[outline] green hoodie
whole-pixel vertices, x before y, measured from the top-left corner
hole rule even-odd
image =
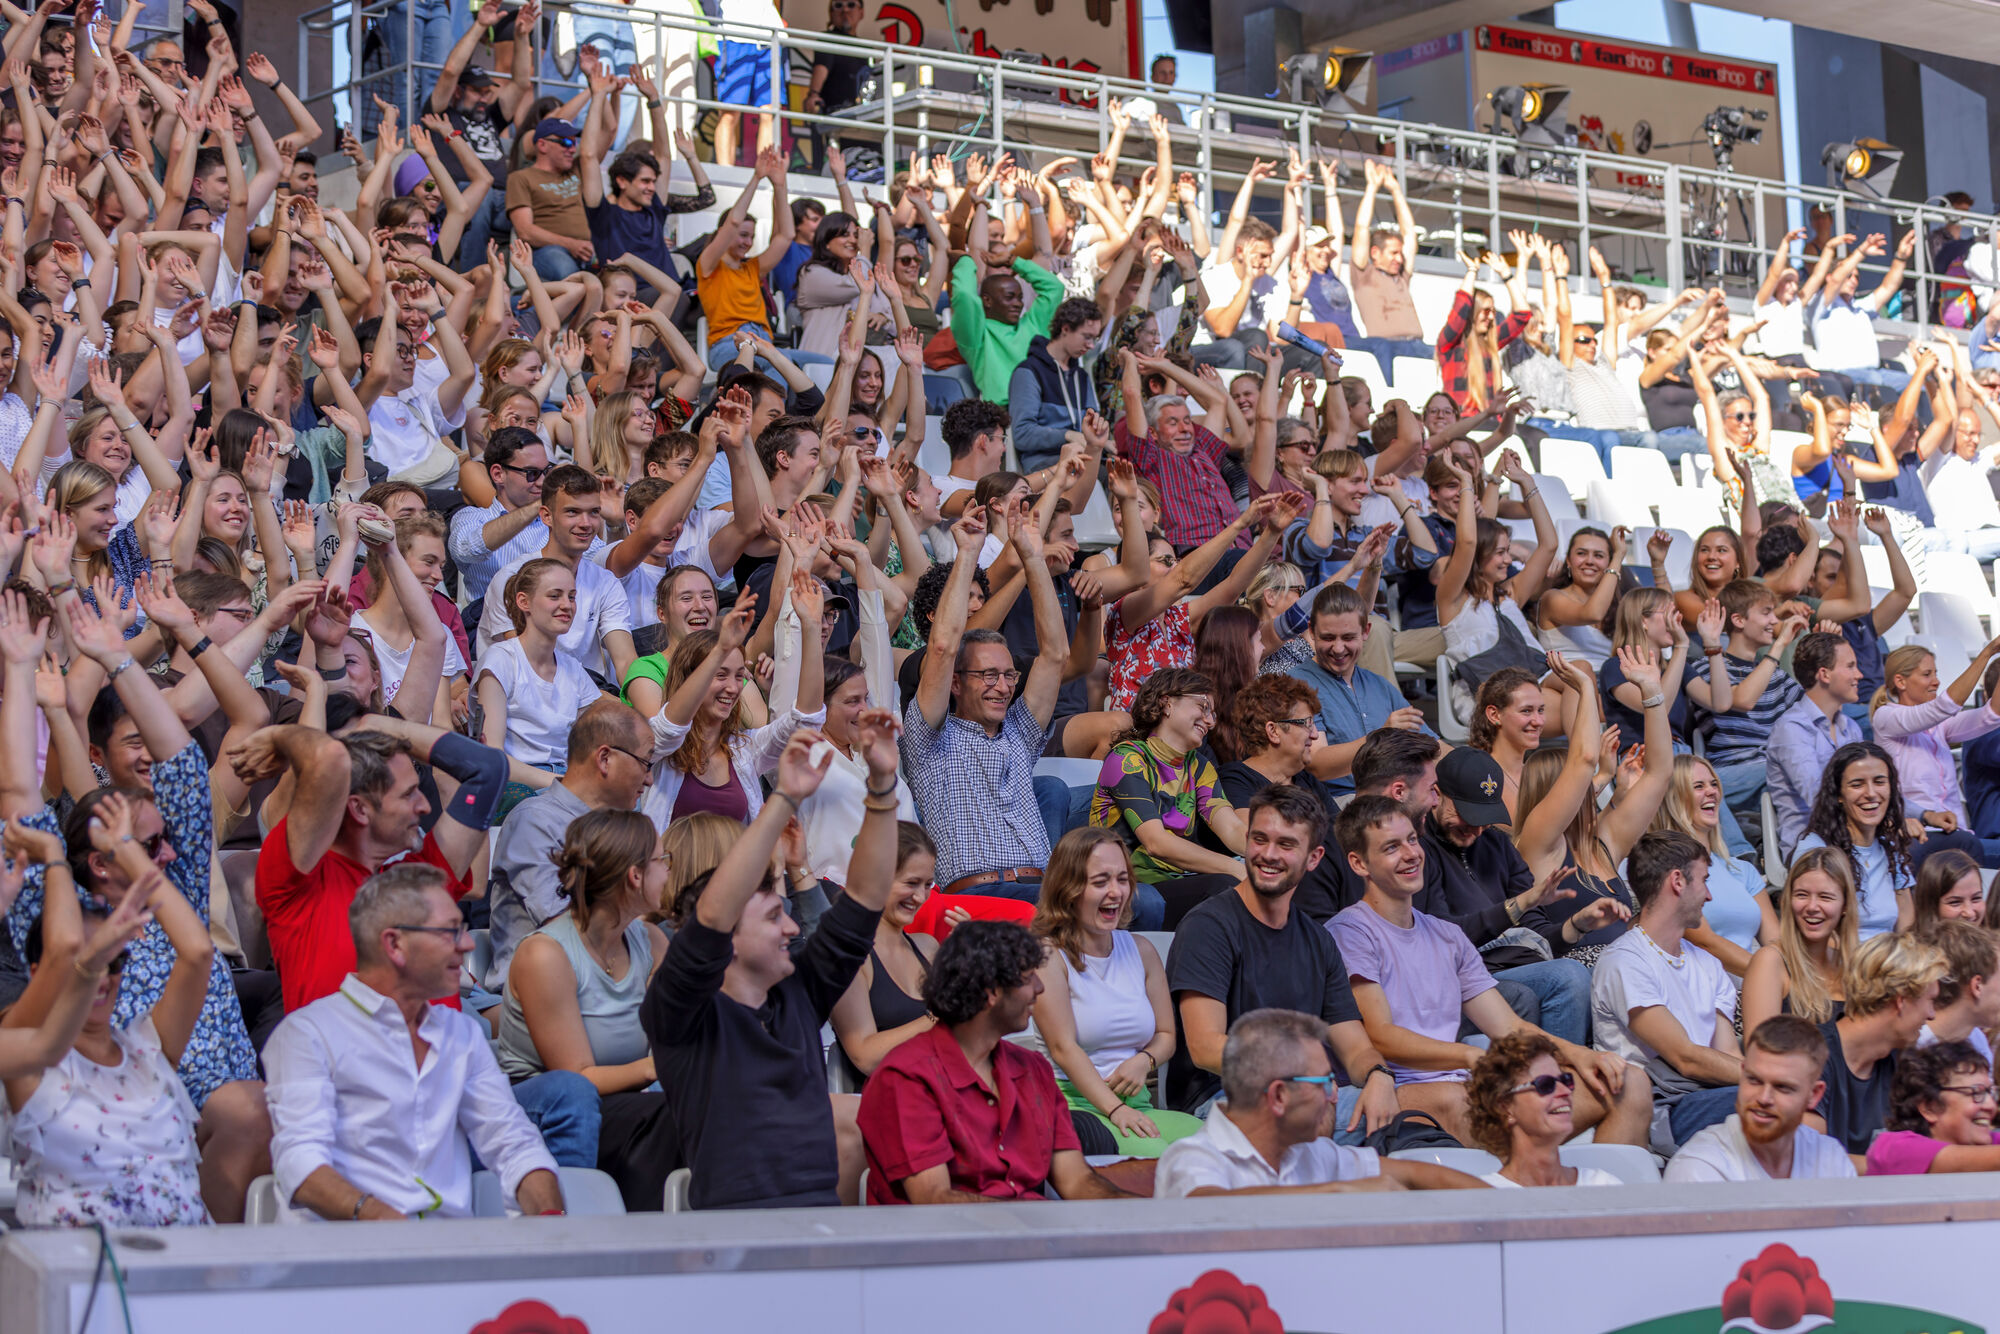
[[[952,270],[951,297],[952,335],[984,399],[1004,404],[1012,372],[1025,358],[1034,337],[1048,335],[1053,313],[1066,294],[1062,282],[1042,267],[1026,259],[1015,259],[1012,269],[1034,289],[1034,299],[1017,325],[1005,325],[988,319],[984,310],[977,263],[969,255],[958,258]]]

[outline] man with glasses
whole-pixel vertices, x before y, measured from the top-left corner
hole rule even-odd
[[[1335,834],[1349,868],[1362,883],[1362,899],[1337,913],[1328,926],[1346,964],[1355,1001],[1372,1042],[1390,1064],[1400,1107],[1427,1112],[1462,1143],[1472,1141],[1465,1080],[1484,1049],[1458,1039],[1465,1022],[1492,1040],[1515,1032],[1542,1033],[1512,1011],[1466,934],[1453,923],[1417,910],[1413,903],[1426,887],[1425,853],[1409,811],[1401,802],[1382,795],[1359,795],[1340,813]],[[1558,1061],[1576,1076],[1574,1111],[1577,1131],[1595,1127],[1598,1141],[1646,1145],[1652,1118],[1651,1085],[1619,1056],[1555,1038]]]
[[[946,893],[974,893],[1035,901],[1050,853],[1050,838],[1034,797],[1033,770],[1044,749],[1069,648],[1060,606],[1040,542],[1032,526],[1013,537],[1034,609],[1038,651],[1017,698],[1020,677],[1004,636],[995,630],[965,630],[970,589],[985,535],[984,510],[970,506],[952,530],[957,556],[931,626],[917,689],[905,715],[901,745],[905,771],[917,804],[939,846],[936,878]]]
[[[548,532],[540,517],[542,483],[550,468],[547,449],[535,431],[520,427],[503,427],[491,432],[482,460],[492,481],[496,498],[490,506],[461,508],[452,515],[448,544],[451,555],[463,575],[467,599],[475,601],[484,597],[493,578],[503,566],[532,557],[548,542]]]
[[[578,159],[581,134],[575,124],[550,117],[538,123],[533,133],[534,165],[509,172],[505,193],[507,216],[515,235],[533,247],[533,266],[544,280],[553,282],[571,276],[596,258],[584,205]]]
[[[1154,1198],[1248,1194],[1337,1193],[1375,1190],[1481,1188],[1479,1178],[1431,1163],[1383,1158],[1375,1150],[1333,1142],[1337,1088],[1323,1021],[1308,1013],[1265,1007],[1242,1015],[1230,1026],[1220,1061],[1226,1102],[1218,1106],[1201,1132],[1175,1142],[1161,1156],[1154,1180]]]
[[[512,956],[521,940],[568,909],[569,900],[560,887],[555,857],[573,820],[597,810],[635,811],[652,774],[653,735],[645,719],[635,708],[604,698],[579,714],[569,734],[564,775],[553,784],[515,807],[503,822],[493,851],[489,892],[492,963],[482,982],[496,1004],[503,990]]]
[[[404,862],[357,885],[344,924],[354,966],[330,993],[286,1018],[266,1047],[274,1126],[272,1165],[289,1222],[310,1214],[337,1222],[473,1215],[473,1157],[500,1177],[504,1202],[524,1215],[561,1215],[565,1208],[555,1160],[517,1103],[477,1020],[434,1004],[431,997],[454,990],[473,939],[461,922],[454,879],[435,866]]]

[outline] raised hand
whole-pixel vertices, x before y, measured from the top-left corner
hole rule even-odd
[[[1618,662],[1627,680],[1639,687],[1642,700],[1661,692],[1661,669],[1657,651],[1649,646],[1628,646],[1617,649]]]
[[[757,599],[756,594],[747,592],[741,595],[733,608],[723,616],[717,627],[719,656],[726,657],[731,651],[741,651],[748,639],[752,627]]]
[[[32,664],[40,662],[46,650],[48,623],[46,618],[36,622],[30,615],[25,598],[17,590],[0,591],[0,658],[11,664]]]
[[[796,808],[817,791],[831,764],[834,749],[816,730],[802,728],[794,733],[779,758],[774,788]],[[814,763],[812,758],[816,747],[822,747],[818,762]]]

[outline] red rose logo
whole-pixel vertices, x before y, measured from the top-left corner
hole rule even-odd
[[[1770,1245],[1754,1259],[1745,1263],[1724,1291],[1721,1304],[1724,1331],[1744,1331],[1759,1334],[1800,1334],[1831,1323],[1836,1311],[1833,1296],[1812,1260],[1800,1256],[1782,1242]]]
[[[590,1334],[587,1324],[579,1319],[560,1315],[548,1305],[536,1300],[524,1300],[508,1306],[492,1320],[480,1323],[469,1334]]]
[[[1284,1323],[1269,1306],[1261,1287],[1245,1284],[1229,1271],[1217,1269],[1202,1274],[1193,1284],[1174,1293],[1167,1306],[1148,1326],[1148,1334],[1284,1334]]]

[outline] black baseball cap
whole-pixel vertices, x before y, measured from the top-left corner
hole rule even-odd
[[[1489,753],[1467,746],[1452,748],[1438,763],[1436,769],[1437,786],[1441,795],[1451,800],[1461,819],[1466,825],[1481,826],[1511,823],[1511,817],[1502,798],[1505,780],[1501,768]]]

